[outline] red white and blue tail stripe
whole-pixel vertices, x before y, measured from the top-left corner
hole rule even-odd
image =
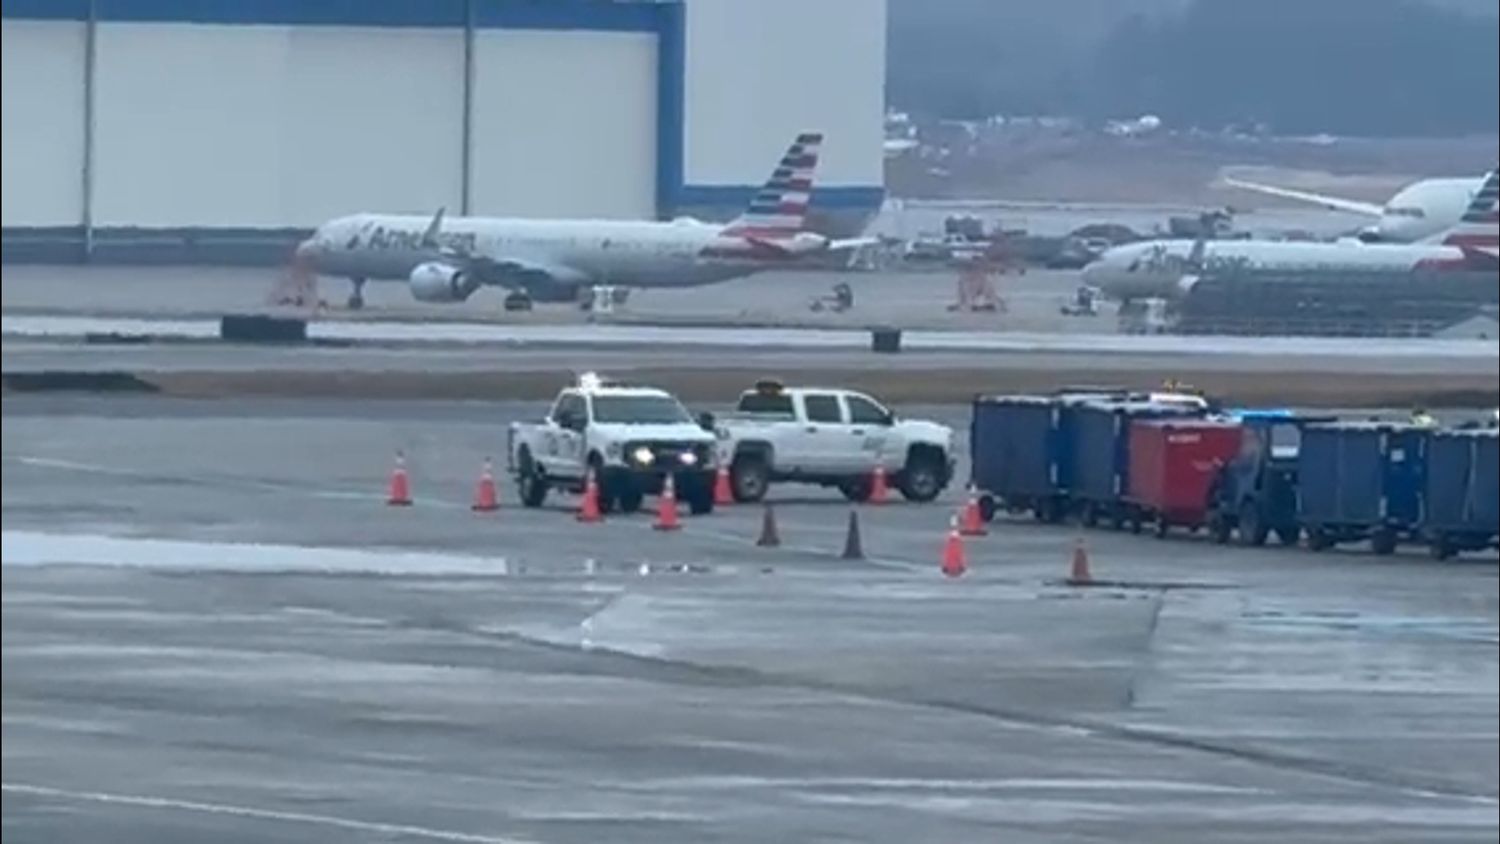
[[[1479,250],[1493,254],[1500,252],[1500,203],[1500,171],[1492,170],[1487,175],[1481,187],[1472,199],[1459,224],[1443,236],[1443,244],[1468,249]]]
[[[755,239],[773,240],[792,237],[804,229],[823,137],[822,133],[805,133],[798,136],[788,149],[769,179],[755,195],[746,213],[729,224],[722,234]]]

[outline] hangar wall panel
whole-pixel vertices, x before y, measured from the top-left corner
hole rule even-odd
[[[460,194],[462,42],[458,32],[423,29],[100,23],[97,44],[95,219],[100,226],[274,228],[313,225],[335,214],[372,208],[419,211],[457,204]]]
[[[4,140],[0,188],[3,226],[78,226],[83,220],[82,190],[84,143],[84,79],[85,26],[74,22],[4,20],[0,28],[0,71],[0,108],[3,112]]]
[[[613,218],[651,218],[656,214],[657,116],[657,47],[655,35],[642,33],[516,30],[482,30],[476,33],[472,163],[472,201],[475,214]]]
[[[886,1],[876,0],[687,0],[685,158],[685,182],[690,185],[760,185],[795,133],[812,130],[826,133],[824,156],[817,173],[820,187],[867,187],[883,185],[883,136],[886,35]]]

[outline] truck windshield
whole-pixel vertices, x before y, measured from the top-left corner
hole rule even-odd
[[[688,412],[677,400],[664,396],[594,396],[593,401],[594,420],[599,423],[618,424],[676,424],[693,422]]]

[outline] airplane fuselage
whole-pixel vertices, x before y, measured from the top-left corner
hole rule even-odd
[[[480,217],[447,218],[436,237],[438,249],[425,242],[430,216],[361,214],[330,221],[319,228],[303,251],[320,274],[365,279],[407,279],[418,265],[441,260],[444,249],[476,256],[497,256],[553,271],[563,283],[636,287],[677,287],[709,284],[774,268],[776,261],[721,235],[721,227],[690,220],[667,222],[611,220],[539,220]]]
[[[1493,256],[1442,244],[1369,244],[1352,241],[1330,242],[1211,241],[1203,244],[1201,264],[1194,266],[1190,260],[1195,244],[1184,239],[1133,243],[1109,250],[1083,270],[1084,280],[1111,298],[1122,301],[1151,298],[1171,299],[1184,294],[1184,277],[1241,269],[1260,272],[1320,273],[1375,272],[1408,272],[1420,269],[1490,269],[1497,266]]]
[[[1458,223],[1468,205],[1483,183],[1483,178],[1435,178],[1418,181],[1402,189],[1383,206],[1375,231],[1380,241],[1392,243],[1414,243],[1436,236]]]

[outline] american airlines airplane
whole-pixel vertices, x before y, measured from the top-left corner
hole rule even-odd
[[[483,285],[508,288],[507,309],[527,309],[534,302],[578,301],[581,291],[597,286],[653,288],[705,285],[791,265],[810,257],[848,251],[877,242],[866,238],[834,240],[804,229],[822,138],[821,133],[799,134],[745,213],[725,226],[685,218],[668,222],[460,217],[445,219],[442,209],[432,218],[408,215],[357,214],[327,221],[297,249],[296,260],[301,267],[320,274],[349,278],[353,285],[350,308],[362,307],[366,279],[406,279],[416,300],[437,303],[463,302]]]
[[[1415,182],[1402,189],[1383,205],[1363,202],[1236,179],[1223,180],[1230,186],[1274,196],[1310,203],[1332,210],[1376,218],[1377,222],[1360,233],[1360,239],[1370,242],[1415,243],[1437,235],[1456,225],[1484,182],[1484,178],[1436,178]]]
[[[1480,180],[1482,186],[1452,227],[1425,242],[1410,244],[1365,243],[1354,239],[1327,243],[1251,241],[1208,241],[1162,240],[1133,243],[1110,249],[1083,270],[1084,282],[1101,290],[1107,296],[1122,302],[1149,299],[1176,299],[1187,294],[1203,274],[1218,270],[1243,269],[1284,272],[1413,271],[1425,269],[1500,270],[1500,218],[1497,214],[1497,197],[1500,193],[1500,174],[1493,170]]]

